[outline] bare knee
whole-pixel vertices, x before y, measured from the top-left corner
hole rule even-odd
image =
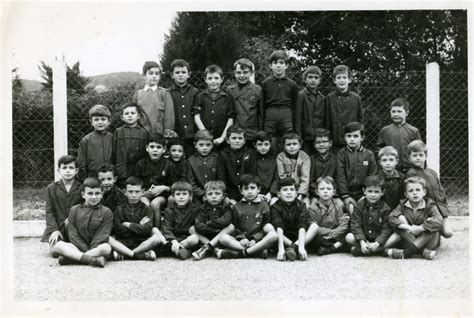
[[[189,236],[188,239],[189,244],[193,245],[197,245],[199,242],[199,237],[195,234],[193,234]]]
[[[268,223],[264,225],[263,230],[265,233],[276,232],[276,231],[272,224]]]
[[[354,235],[352,233],[348,233],[345,237],[346,242],[351,245],[356,245],[356,241]]]
[[[221,244],[229,242],[229,240],[231,240],[232,239],[230,235],[226,234],[222,234],[222,235],[219,239],[219,243],[221,243]]]

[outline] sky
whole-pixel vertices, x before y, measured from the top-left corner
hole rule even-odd
[[[68,65],[72,66],[76,61],[80,61],[82,71],[84,76],[90,76],[122,71],[131,71],[140,72],[143,62],[147,60],[159,60],[164,42],[164,36],[169,33],[169,29],[176,12],[171,7],[158,3],[116,3],[68,2],[66,3],[34,3],[12,4],[5,10],[6,24],[6,39],[7,53],[11,57],[12,67],[18,67],[20,78],[40,80],[38,65],[42,59],[49,64],[54,62],[56,56],[64,56]]]

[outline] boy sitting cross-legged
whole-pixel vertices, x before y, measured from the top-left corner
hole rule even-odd
[[[116,185],[117,178],[115,172],[115,167],[111,164],[104,164],[99,167],[98,172],[98,178],[102,185],[103,195],[101,203],[115,213],[116,207],[126,202],[126,198],[123,192]]]
[[[191,255],[190,250],[193,250],[199,243],[199,237],[195,234],[190,234],[189,231],[192,225],[193,226],[197,211],[196,206],[192,200],[192,187],[190,183],[182,181],[178,181],[171,186],[171,194],[174,199],[174,203],[165,209],[162,230],[163,235],[169,243],[171,252],[183,260],[188,259]]]
[[[401,201],[399,206],[389,214],[389,223],[402,238],[404,242],[408,247],[404,249],[389,249],[385,251],[388,257],[397,259],[404,258],[409,258],[418,252],[422,253],[423,258],[431,260],[436,254],[435,250],[439,245],[439,232],[442,228],[443,224],[443,219],[434,201],[426,197],[426,180],[416,176],[405,179],[405,195],[407,199]]]
[[[125,257],[128,259],[155,261],[156,255],[153,250],[157,245],[166,243],[165,239],[158,230],[152,235],[153,221],[153,210],[140,200],[143,194],[142,183],[140,179],[132,176],[125,181],[125,193],[127,202],[117,207],[114,216],[114,223],[112,235],[109,239],[109,243],[114,251],[113,256],[114,260],[121,260]]]
[[[271,226],[266,226],[270,219],[270,209],[268,203],[262,200],[259,195],[260,188],[258,177],[250,174],[244,174],[240,180],[239,188],[243,196],[243,198],[233,206],[232,215],[232,223],[235,227],[233,235],[223,234],[218,242],[226,249],[217,249],[216,256],[220,258],[250,257],[255,255],[259,255],[263,258],[267,258],[267,249],[277,241],[277,235]]]
[[[231,234],[235,227],[231,224],[232,214],[232,209],[225,201],[225,184],[221,181],[208,181],[205,186],[205,201],[198,209],[195,221],[195,225],[190,229],[190,233],[198,235],[200,242],[205,245],[192,254],[195,259],[200,260],[209,256],[214,252],[214,250],[223,234]]]
[[[58,264],[65,265],[77,263],[86,264],[96,267],[105,267],[105,257],[111,254],[111,248],[108,241],[112,229],[113,221],[113,214],[111,210],[100,203],[103,194],[100,181],[96,178],[86,178],[81,187],[81,194],[85,203],[73,206],[70,211],[67,221],[67,231],[70,242],[58,241],[53,248],[53,252],[59,255]]]

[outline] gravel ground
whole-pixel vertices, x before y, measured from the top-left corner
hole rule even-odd
[[[444,241],[433,262],[418,258],[407,260],[393,260],[381,257],[355,258],[348,254],[338,254],[321,257],[311,254],[307,262],[277,262],[274,258],[266,260],[254,259],[220,260],[211,258],[200,261],[189,260],[182,261],[169,257],[159,258],[155,262],[139,261],[109,262],[105,268],[94,268],[87,266],[59,266],[56,259],[49,258],[47,245],[36,239],[14,239],[14,271],[15,301],[147,301],[170,300],[182,301],[233,300],[284,300],[288,301],[309,300],[342,300],[443,299],[470,298],[470,282],[469,231],[455,233],[452,239]]]

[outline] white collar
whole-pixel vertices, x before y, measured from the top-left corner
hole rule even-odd
[[[422,201],[418,208],[415,209],[412,205],[410,201],[408,199],[405,203],[405,207],[406,206],[414,210],[424,209],[426,207],[426,203],[425,200]]]
[[[147,86],[149,85],[145,84],[144,91],[148,91],[150,88],[152,91],[156,91],[158,87],[156,86],[158,85],[151,86]]]

